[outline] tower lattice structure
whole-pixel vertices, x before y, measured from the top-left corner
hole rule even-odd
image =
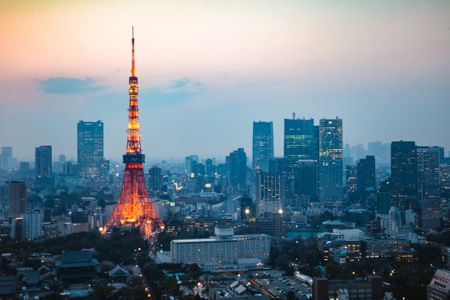
[[[164,224],[158,215],[149,196],[145,181],[143,166],[145,160],[145,156],[142,152],[141,145],[138,98],[138,78],[136,77],[135,66],[134,33],[133,29],[132,38],[132,58],[131,75],[129,78],[129,99],[127,140],[126,153],[123,157],[123,161],[125,165],[125,171],[120,195],[117,204],[102,231],[105,232],[112,227],[134,227],[139,228],[142,234],[147,237],[153,236],[159,230],[164,228]]]

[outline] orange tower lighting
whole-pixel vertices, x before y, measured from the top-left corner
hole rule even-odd
[[[129,93],[128,124],[126,154],[122,156],[125,164],[125,169],[121,192],[117,204],[114,209],[105,226],[101,231],[105,232],[112,227],[133,227],[140,228],[141,233],[146,237],[151,237],[159,230],[163,230],[164,226],[162,221],[159,217],[148,194],[143,169],[143,165],[145,161],[145,156],[142,152],[141,145],[138,99],[138,78],[136,77],[135,62],[134,33],[134,27],[132,30],[132,56],[131,75],[129,78]]]

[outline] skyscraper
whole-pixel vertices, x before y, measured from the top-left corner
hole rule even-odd
[[[194,169],[196,164],[198,163],[199,159],[198,155],[190,155],[186,157],[185,158],[185,171],[186,173],[190,173],[193,172]]]
[[[423,199],[429,196],[439,196],[440,180],[440,163],[442,151],[440,150],[443,149],[439,147],[417,146],[417,172],[418,185],[417,187],[420,199]]]
[[[6,169],[11,168],[13,163],[12,152],[12,147],[8,146],[6,146],[1,148],[1,153],[0,158],[1,156],[0,165],[0,169]]]
[[[307,196],[310,201],[316,201],[318,196],[318,171],[317,173],[318,168],[316,160],[300,160],[295,170],[295,193],[298,195]]]
[[[100,177],[102,174],[102,170],[104,167],[104,127],[102,121],[91,122],[79,121],[77,125],[77,158],[79,170],[82,177],[94,179]]]
[[[217,172],[217,167],[214,163],[213,159],[206,159],[205,162],[205,172],[206,176],[210,177],[214,177],[216,172]]]
[[[162,187],[162,178],[163,180],[162,173],[162,169],[156,166],[154,166],[149,169],[148,174],[149,189],[149,193],[151,197],[159,197]]]
[[[440,171],[440,159],[442,152],[440,147],[429,147],[417,146],[417,165],[418,169],[417,172],[418,183],[417,185],[419,201],[421,205],[421,218],[422,228],[427,232],[437,230],[440,225],[440,218],[443,217],[441,207]]]
[[[264,122],[260,121],[258,122],[253,122],[253,148],[252,152],[253,170],[260,169],[267,173],[269,166],[269,161],[274,158],[273,128],[273,122]]]
[[[375,164],[375,156],[367,156],[361,159],[357,163],[357,191],[359,196],[363,196],[371,191],[375,192],[376,187]]]
[[[45,178],[50,177],[50,176],[52,172],[52,148],[49,144],[44,146],[40,146],[35,148],[35,169],[36,177],[41,178]]]
[[[247,158],[246,154],[243,148],[239,148],[231,153],[226,158],[226,160],[230,185],[234,188],[241,191],[246,191],[246,186]]]
[[[285,204],[285,175],[282,173],[267,173],[260,170],[256,170],[255,189],[255,194],[256,202],[257,216],[261,216],[267,214],[282,214],[284,210]]]
[[[284,156],[286,160],[286,167],[287,171],[291,176],[294,172],[294,170],[300,160],[317,160],[318,151],[317,130],[313,119],[296,119],[294,116],[293,119],[284,119]]]
[[[337,200],[341,200],[343,196],[343,123],[342,119],[337,118],[335,119],[320,119],[319,140],[319,198],[321,202],[333,202]]]
[[[376,157],[376,162],[377,164],[388,165],[390,160],[390,146],[388,143],[384,143],[379,141],[375,142],[369,142],[368,145],[368,152],[367,150],[368,155],[371,155]]]
[[[19,181],[9,181],[5,183],[8,200],[9,206],[9,217],[15,218],[26,212],[27,207],[26,206],[27,201],[26,192],[26,186],[25,182]]]
[[[395,141],[391,143],[391,185],[392,193],[391,204],[401,209],[413,208],[418,210],[417,195],[417,184],[418,180],[417,171],[417,153],[416,146],[414,141]]]
[[[23,220],[22,235],[23,239],[29,240],[33,240],[40,237],[42,234],[42,221],[43,217],[40,211],[38,210],[34,210],[36,211],[31,211],[24,214],[23,215]]]

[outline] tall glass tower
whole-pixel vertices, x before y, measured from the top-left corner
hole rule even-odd
[[[286,167],[288,172],[292,173],[301,160],[317,160],[317,138],[315,132],[314,119],[284,119],[284,156],[286,160]]]
[[[43,177],[48,177],[51,175],[52,171],[52,147],[49,145],[43,145],[45,146],[40,146],[35,148],[35,167],[36,177],[45,178]]]
[[[97,178],[101,175],[104,162],[104,127],[102,121],[91,122],[79,121],[77,127],[77,133],[78,137],[77,142],[77,159],[81,177],[92,178]]]
[[[260,121],[258,122],[253,122],[253,150],[252,152],[253,170],[259,169],[265,172],[268,172],[269,165],[269,161],[274,158],[274,153],[273,130],[273,122],[264,122]]]
[[[416,145],[414,141],[395,141],[391,143],[391,172],[392,194],[392,205],[401,209],[413,208],[417,210],[418,208],[418,197],[417,193],[418,179],[418,172],[417,149]]]
[[[335,119],[320,119],[319,138],[319,198],[321,202],[334,202],[343,198],[343,123],[342,119],[337,118]]]

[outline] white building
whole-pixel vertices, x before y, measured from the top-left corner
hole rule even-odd
[[[22,229],[23,235],[23,239],[28,240],[33,240],[38,238],[42,236],[42,230],[43,226],[42,221],[43,217],[40,211],[36,210],[34,211],[23,214],[23,225]]]
[[[260,267],[269,258],[270,250],[270,237],[264,234],[244,235],[234,235],[233,228],[226,228],[216,227],[215,232],[216,236],[204,239],[195,239],[173,240],[171,243],[171,258],[173,263],[178,263],[191,264],[196,263],[202,266],[203,269],[210,271],[241,270]]]
[[[282,174],[276,174],[266,173],[261,171],[257,171],[255,181],[255,195],[257,208],[257,217],[266,214],[264,213],[277,214],[283,212],[285,203],[285,176]]]
[[[402,227],[402,219],[401,210],[395,207],[391,207],[389,211],[389,215],[388,219],[389,223],[389,234],[392,236],[394,236],[398,234],[398,229],[401,225]]]
[[[418,225],[418,217],[416,213],[411,209],[409,209],[405,211],[405,224],[410,226],[415,227]]]

